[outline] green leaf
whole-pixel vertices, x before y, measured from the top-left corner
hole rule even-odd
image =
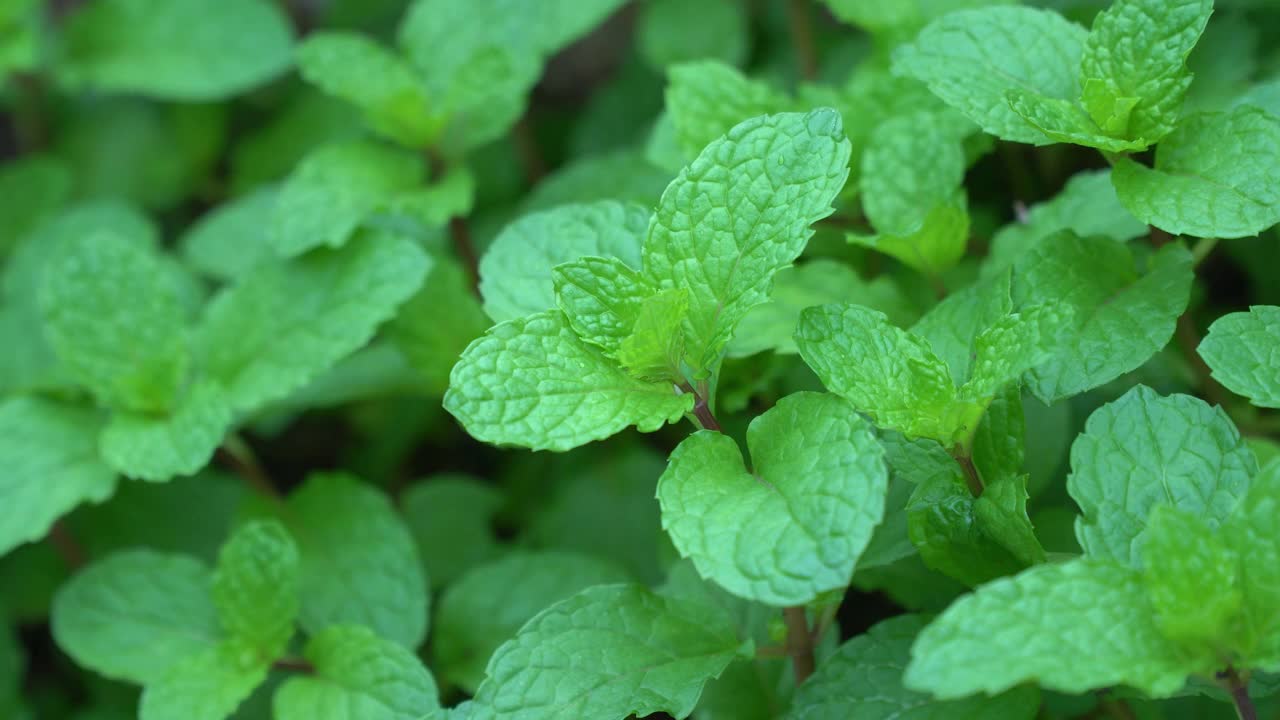
[[[972,458],[981,478],[987,483],[1023,474],[1024,461],[1030,453],[1033,462],[1038,458],[1027,450],[1027,431],[1028,425],[1034,430],[1033,436],[1052,430],[1052,426],[1034,422],[1039,416],[1025,417],[1020,384],[1011,383],[994,395],[972,439]],[[1066,455],[1066,446],[1064,440],[1059,460]]]
[[[1135,140],[1113,137],[1110,133],[1122,133],[1128,119],[1126,114],[1122,121],[1113,121],[1101,127],[1079,104],[1072,100],[1042,96],[1036,93],[1012,89],[1007,92],[1008,105],[1023,119],[1053,141],[1062,142],[1097,148],[1103,151],[1116,153],[1142,150],[1151,143],[1144,138]],[[1133,103],[1129,101],[1124,108],[1131,107]],[[1086,86],[1086,98],[1089,90],[1092,86]]]
[[[476,693],[471,720],[495,720],[518,717],[529,720],[575,717],[621,717],[666,712],[676,717],[686,717],[693,709],[706,680],[718,676],[737,655],[752,651],[750,643],[743,645],[719,612],[697,601],[661,597],[639,586],[613,585],[590,588],[539,613],[495,653],[488,666],[486,678]]]
[[[1173,508],[1200,517],[1212,529],[1222,525],[1245,494],[1257,467],[1255,458],[1224,411],[1188,395],[1161,396],[1145,386],[1138,386],[1093,413],[1071,448],[1071,473],[1067,480],[1067,490],[1082,510],[1076,525],[1077,536],[1087,555],[1111,559],[1138,568],[1139,546],[1152,510],[1157,504],[1170,504]]]
[[[970,378],[960,389],[961,394],[970,398],[987,398],[993,396],[1005,386],[1016,381],[1026,372],[1050,358],[1060,343],[1062,336],[1073,326],[1074,312],[1072,305],[1047,304],[1024,306],[1020,311],[1003,317],[980,332],[974,340]]]
[[[542,180],[524,198],[522,208],[531,212],[573,203],[587,203],[607,199],[649,207],[655,206],[670,179],[670,174],[647,161],[639,150],[622,149],[578,158],[557,169]],[[645,227],[641,227],[639,234],[643,235]]]
[[[1025,566],[1046,562],[1046,554],[1035,534],[1026,510],[1028,494],[1026,489],[1027,475],[1007,475],[987,482],[983,493],[974,503],[974,515],[982,532],[1012,554]]]
[[[1080,96],[1078,70],[1087,31],[1052,11],[1021,7],[992,7],[952,12],[930,23],[912,43],[899,47],[893,54],[894,71],[922,80],[938,97],[970,118],[989,133],[1006,140],[1043,145],[1054,141],[1012,109],[1006,98],[1009,91],[1016,90],[1071,101]]]
[[[1254,478],[1247,494],[1225,526],[1223,532],[1231,546],[1240,555],[1239,584],[1244,595],[1243,626],[1239,646],[1251,665],[1273,672],[1280,670],[1280,589],[1280,532],[1276,532],[1280,514],[1280,462],[1273,461]]]
[[[339,473],[311,475],[305,485],[290,496],[279,516],[297,542],[301,560],[301,604],[298,624],[312,635],[331,625],[352,623],[363,625],[403,647],[417,648],[426,636],[429,595],[413,538],[385,495],[351,476]]]
[[[289,21],[280,8],[264,0],[227,0],[214,6],[200,0],[103,0],[79,8],[66,22],[63,74],[68,80],[108,92],[134,93],[162,100],[208,101],[228,98],[260,85],[282,74],[291,65],[292,39]]]
[[[194,474],[208,464],[233,422],[233,414],[223,390],[215,383],[204,382],[187,389],[169,414],[157,415],[125,411],[113,413],[98,440],[102,458],[111,468],[129,477],[156,482],[164,482],[174,477]]]
[[[705,59],[713,59],[732,65],[741,65],[746,58],[750,45],[748,14],[743,6],[732,0],[707,0],[697,3],[690,3],[679,0],[658,0],[648,3],[643,7],[636,31],[637,50],[649,65],[660,70],[679,63]],[[758,113],[744,115],[742,119]]]
[[[1039,706],[1039,693],[1032,687],[1017,688],[993,697],[979,696],[950,701],[936,700],[903,686],[902,677],[909,660],[909,652],[913,641],[926,624],[922,616],[905,615],[878,623],[864,634],[845,642],[836,653],[821,664],[817,671],[797,691],[785,720],[880,720],[891,717],[907,720],[951,720],[955,718],[987,718],[1003,720],[1031,720]]]
[[[368,342],[377,327],[418,289],[431,264],[425,254],[409,240],[383,234],[355,238],[340,250],[320,250],[293,261],[264,264],[210,301],[197,335],[207,373],[226,388],[231,406],[238,412],[248,412],[289,394]]]
[[[1003,321],[1013,311],[1009,274],[1002,274],[970,285],[957,292],[952,293],[932,307],[910,330],[911,334],[923,338],[938,357],[944,360],[956,385],[961,385],[969,379],[974,358],[974,341],[983,331]]]
[[[444,407],[460,421],[471,436],[485,442],[509,444],[536,449],[565,450],[612,435],[633,424],[648,433],[692,410],[692,395],[677,395],[671,383],[650,383],[633,378],[601,352],[577,338],[559,311],[550,311],[499,324],[469,346],[451,374],[450,388],[444,398]]]
[[[329,94],[350,102],[360,108],[370,128],[381,135],[411,148],[422,148],[432,143],[442,124],[422,82],[408,63],[398,55],[366,36],[350,32],[321,31],[308,35],[296,50],[299,71],[303,78]]]
[[[264,662],[272,662],[283,653],[292,637],[299,604],[299,553],[293,539],[281,524],[275,521],[252,521],[238,528],[222,547],[212,582],[212,595],[223,629],[233,638],[253,648]]]
[[[203,216],[188,229],[179,240],[180,251],[186,264],[194,270],[210,278],[223,282],[232,282],[249,273],[252,269],[275,256],[269,241],[269,229],[278,193],[274,186],[265,186],[219,206]]]
[[[425,173],[421,158],[406,151],[369,141],[358,141],[321,146],[303,158],[280,189],[273,213],[269,239],[272,246],[280,256],[292,257],[318,247],[342,247],[365,220],[421,184]]]
[[[1143,579],[1160,630],[1173,641],[1214,655],[1225,649],[1233,639],[1232,625],[1243,604],[1242,589],[1237,583],[1238,555],[1210,526],[1195,516],[1166,505],[1158,505],[1149,515],[1142,545]]]
[[[115,474],[98,457],[97,436],[101,426],[101,418],[91,410],[28,396],[15,396],[0,402],[0,467],[5,468],[0,475],[0,556],[18,546],[42,538],[58,518],[84,502],[101,502],[112,496],[116,486]]]
[[[304,655],[315,669],[314,674],[291,677],[278,689],[273,702],[273,714],[279,720],[427,720],[438,717],[439,703],[437,689],[432,676],[413,653],[360,626],[334,626],[319,632],[308,642]]]
[[[669,83],[665,94],[667,112],[674,130],[675,140],[684,158],[690,160],[698,156],[706,146],[727,133],[735,126],[750,118],[790,110],[793,103],[786,95],[764,83],[747,77],[734,67],[718,61],[700,60],[671,67],[668,71]]]
[[[640,274],[616,257],[585,257],[556,266],[552,271],[557,306],[562,310],[567,321],[579,338],[601,349],[605,355],[617,359],[622,342],[631,335],[642,306],[654,290]]]
[[[1084,46],[1080,69],[1085,108],[1098,124],[1106,127],[1109,119],[1116,118],[1115,104],[1123,98],[1128,108],[1112,132],[1125,137],[1144,140],[1146,144],[1155,143],[1174,129],[1180,117],[1184,98],[1193,78],[1186,67],[1186,59],[1202,33],[1213,10],[1213,0],[1118,0],[1096,18]],[[1100,86],[1091,91],[1091,83]]]
[[[433,256],[430,270],[419,291],[404,303],[383,331],[412,367],[425,381],[429,391],[438,396],[446,391],[450,371],[469,343],[483,333],[490,323],[472,289],[470,279],[457,261],[447,257]],[[448,313],[441,313],[440,308],[450,308]]]
[[[1013,577],[993,581],[954,603],[919,635],[912,648],[912,659],[903,678],[904,686],[946,699],[959,698],[979,692],[996,693],[1029,681],[1058,692],[1073,693],[1124,684],[1157,697],[1170,695],[1182,688],[1187,675],[1200,669],[1180,656],[1177,649],[1156,627],[1138,573],[1108,561],[1080,559],[1060,564],[1041,565]]]
[[[72,179],[68,168],[58,160],[44,155],[35,154],[5,163],[0,169],[0,259],[7,258],[22,239],[61,206],[70,194]]]
[[[587,256],[614,258],[633,269],[641,267],[641,249],[650,213],[642,207],[609,201],[580,205],[567,205],[523,216],[509,225],[497,236],[479,263],[480,285],[485,311],[497,322],[512,320],[557,307],[552,274],[553,267]]]
[[[904,34],[904,39],[910,39],[908,35],[930,21],[948,13],[968,8],[991,5],[1008,4],[1011,0],[904,0],[900,2],[886,3],[875,0],[825,0],[825,4],[838,19],[860,27],[877,36],[887,36],[892,39]]]
[[[47,264],[39,298],[48,340],[64,366],[105,405],[142,412],[162,412],[170,408],[184,382],[190,364],[185,315],[172,275],[166,272],[155,255],[139,240],[104,231],[82,236],[61,245]]]
[[[861,160],[861,186],[863,207],[869,222],[881,233],[905,235],[916,231],[935,208],[943,204],[956,204],[967,165],[961,143],[962,135],[938,113],[920,111],[892,118],[881,124],[872,132]]]
[[[686,329],[686,360],[696,373],[715,369],[736,325],[751,307],[766,300],[774,273],[787,266],[800,254],[813,230],[808,226],[832,212],[832,201],[845,183],[850,147],[837,112],[822,107],[807,114],[790,113],[758,117],[739,124],[725,136],[712,142],[669,186],[657,207],[644,248],[644,276],[659,289],[683,288],[689,292],[689,313]]]
[[[891,325],[882,313],[852,304],[836,304],[809,308],[802,312],[795,338],[801,355],[829,390],[851,401],[856,409],[871,416],[879,427],[897,430],[911,437],[930,437],[948,445],[960,430],[979,421],[982,407],[957,401],[955,388],[946,365],[934,354],[926,340]]]
[[[627,574],[611,564],[588,555],[555,551],[531,552],[517,551],[490,563],[476,567],[464,575],[442,595],[435,619],[437,630],[433,637],[433,664],[444,679],[473,693],[484,678],[486,665],[496,649],[512,638],[529,619],[548,607],[592,586],[630,581]]]
[[[1040,240],[1014,267],[1013,303],[1020,311],[1035,305],[1053,305],[1074,310],[1074,328],[1064,333],[1051,358],[1025,376],[1029,389],[1046,404],[1095,388],[1141,366],[1172,338],[1176,322],[1187,306],[1193,278],[1191,255],[1181,245],[1167,245],[1148,259],[1146,273],[1141,275],[1135,270],[1133,255],[1126,246],[1104,238],[1080,238],[1063,232]]]
[[[416,483],[401,494],[400,503],[405,522],[415,539],[424,572],[434,585],[448,587],[465,571],[497,556],[502,551],[491,526],[495,515],[503,505],[504,497],[494,486],[466,476],[441,475]]]
[[[654,381],[682,379],[681,364],[683,353],[683,342],[682,325],[688,309],[688,294],[682,289],[667,289],[654,294],[644,299],[637,309],[635,321],[629,334],[622,340],[616,357],[620,365],[635,377]]]
[[[1249,398],[1252,404],[1261,407],[1280,408],[1280,308],[1274,306],[1254,305],[1246,312],[1232,313],[1220,317],[1210,326],[1208,334],[1196,350],[1213,371],[1213,377],[1231,391]]]
[[[1158,146],[1153,169],[1123,157],[1117,160],[1112,174],[1118,196],[1123,205],[1140,220],[1174,234],[1229,238],[1254,235],[1280,222],[1280,133],[1280,119],[1252,106],[1242,106],[1223,113],[1200,113],[1187,117]]]
[[[754,468],[748,473],[735,440],[722,434],[702,430],[683,441],[675,450],[657,486],[663,524],[681,555],[692,559],[700,574],[741,597],[777,606],[803,605],[820,593],[847,586],[858,559],[882,519],[888,479],[880,447],[870,429],[847,401],[832,395],[804,392],[790,395],[752,422],[746,434]]]
[[[989,533],[978,516],[977,502],[957,468],[950,477],[931,480],[917,487],[907,504],[908,536],[927,566],[972,587],[1023,569],[1027,564],[1001,543],[996,533]]]
[[[110,555],[76,574],[58,592],[52,605],[52,633],[59,647],[80,665],[107,677],[142,684],[157,682],[175,665],[185,659],[215,648],[221,637],[218,615],[210,595],[211,575],[207,567],[195,559],[180,555],[167,555],[148,550],[130,550]]]
[[[155,682],[147,684],[140,701],[138,720],[223,720],[232,714],[267,677],[271,661],[262,659],[241,641],[229,640],[178,661]]]
[[[928,214],[924,216],[914,230],[903,234],[885,233],[868,236],[851,233],[845,236],[850,243],[861,245],[891,256],[910,267],[928,275],[937,275],[954,266],[964,256],[969,234],[970,220],[968,212],[962,205],[944,203],[935,206]]]

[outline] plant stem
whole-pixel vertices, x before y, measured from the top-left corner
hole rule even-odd
[[[473,293],[480,298],[479,286],[478,257],[466,218],[461,216],[451,217],[448,224],[449,234],[456,253],[468,276]],[[447,162],[436,148],[428,148],[425,152],[430,178],[434,181],[438,181],[446,175],[449,169]]]
[[[1133,710],[1125,701],[1116,699],[1104,699],[1100,700],[1099,707],[1115,720],[1136,720],[1136,716]]]
[[[789,0],[788,5],[789,26],[791,39],[796,55],[797,66],[802,80],[813,80],[817,74],[817,64],[816,53],[814,45],[810,11],[807,0]]]
[[[16,101],[14,112],[14,125],[19,149],[26,154],[40,151],[48,144],[49,134],[45,113],[46,91],[43,78],[33,73],[15,73],[10,78],[15,89]]]
[[[1218,673],[1217,678],[1230,693],[1239,720],[1258,720],[1257,711],[1248,693],[1247,684],[1234,667],[1229,666],[1225,671]]]
[[[278,503],[283,501],[283,496],[263,469],[249,446],[238,435],[232,434],[227,437],[222,445],[216,452],[215,457],[246,481],[248,485],[260,494]]]
[[[695,399],[694,415],[698,425],[703,429],[719,432],[723,432],[721,427],[710,408],[708,398],[698,392],[686,381],[679,386],[685,392],[693,395]]]
[[[1219,239],[1215,237],[1199,239],[1191,249],[1193,263],[1193,267],[1198,267],[1211,253],[1218,244]]]
[[[977,469],[973,461],[970,453],[958,445],[952,449],[951,454],[963,471],[964,476],[969,489],[975,498],[982,495],[984,487]]]
[[[514,126],[512,132],[512,140],[521,159],[528,185],[532,186],[540,182],[547,173],[547,166],[531,124],[527,111]]]
[[[316,670],[313,664],[308,660],[301,658],[281,658],[272,664],[273,669],[291,671],[306,674],[315,674]]]
[[[791,606],[783,609],[783,615],[787,630],[786,643],[787,651],[793,662],[793,671],[797,687],[802,684],[815,670],[814,645],[808,624],[804,607],[800,606]]]
[[[68,529],[62,520],[56,520],[51,527],[48,536],[49,541],[57,553],[63,560],[70,570],[77,570],[85,565],[87,560],[87,554],[83,547]]]

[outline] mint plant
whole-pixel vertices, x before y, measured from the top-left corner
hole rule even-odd
[[[1280,239],[1280,14],[1267,3],[1166,0],[1016,4],[990,1],[354,0],[108,0],[63,4],[0,0],[0,645],[0,717],[168,720],[524,720],[670,718],[705,720],[1271,718],[1280,710]]]

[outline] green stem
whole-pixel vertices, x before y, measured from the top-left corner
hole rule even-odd
[[[795,681],[797,686],[801,685],[815,671],[814,645],[812,635],[809,628],[804,606],[791,606],[783,609],[783,615],[787,630],[786,643],[788,654],[792,659]]]
[[[680,386],[683,391],[694,396],[695,402],[693,412],[696,423],[700,428],[717,432],[723,432],[721,427],[710,408],[709,401],[705,393],[699,393],[687,381]]]
[[[1210,238],[1200,238],[1191,249],[1193,263],[1193,267],[1197,267],[1210,255],[1217,245],[1220,240],[1215,237]]]

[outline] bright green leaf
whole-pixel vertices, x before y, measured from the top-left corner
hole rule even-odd
[[[881,124],[872,132],[861,160],[861,188],[864,211],[874,228],[881,233],[903,235],[915,232],[934,209],[943,204],[955,205],[964,176],[966,164],[960,136],[940,113],[916,112],[892,118]]]
[[[1074,311],[1071,305],[1042,304],[1023,307],[1020,311],[1003,317],[979,333],[973,341],[971,376],[960,391],[965,397],[976,398],[991,397],[1007,384],[1017,381],[1021,375],[1049,358],[1074,319]]]
[[[669,83],[666,92],[666,108],[675,133],[675,140],[684,158],[691,161],[708,145],[747,119],[791,109],[792,101],[784,94],[763,82],[748,78],[735,68],[722,62],[701,60],[674,66],[668,70]]]
[[[681,362],[683,355],[683,341],[682,324],[688,309],[688,295],[683,289],[668,289],[656,293],[644,299],[637,308],[635,320],[630,332],[620,343],[616,358],[621,366],[634,377],[655,381],[681,379]]]
[[[1035,534],[1026,510],[1027,491],[1025,475],[1007,475],[986,483],[982,496],[974,502],[974,515],[982,532],[1012,554],[1026,567],[1045,562],[1046,554]]]
[[[1280,532],[1276,531],[1280,514],[1280,462],[1273,461],[1254,477],[1249,491],[1225,526],[1223,532],[1240,557],[1239,583],[1244,596],[1242,652],[1251,664],[1273,672],[1280,671]]]
[[[1173,641],[1214,652],[1226,648],[1233,638],[1233,621],[1242,608],[1242,590],[1237,581],[1238,554],[1210,526],[1196,516],[1167,505],[1159,505],[1149,514],[1142,544],[1143,579],[1155,616],[1155,623]]]
[[[891,256],[910,267],[928,275],[937,275],[952,267],[963,257],[968,241],[970,226],[969,214],[962,205],[944,203],[936,206],[924,216],[914,230],[903,234],[884,233],[868,236],[850,233],[846,237],[850,243],[861,245]]]
[[[935,305],[910,328],[910,333],[925,340],[937,356],[945,362],[956,385],[962,385],[971,377],[974,358],[974,343],[979,334],[998,323],[1005,322],[1013,310],[1009,274],[1003,274],[977,282],[949,295]]]
[[[1280,408],[1280,307],[1257,305],[1250,308],[1248,312],[1231,313],[1218,318],[1210,327],[1207,335],[1196,350],[1213,371],[1213,377],[1233,392],[1249,398],[1254,406]]]
[[[638,272],[616,257],[583,257],[571,262],[558,265],[551,270],[557,306],[563,311],[565,318],[580,339],[598,347],[608,356],[616,359],[622,343],[632,332],[642,305],[647,297],[653,294],[653,289]]]
[[[918,485],[907,504],[908,536],[927,566],[972,587],[1021,570],[1027,565],[993,533],[988,533],[978,515],[977,501],[957,469],[955,475]]]
[[[1100,127],[1081,106],[1072,100],[1042,96],[1036,93],[1013,89],[1007,92],[1008,105],[1029,124],[1054,141],[1097,148],[1105,152],[1128,152],[1145,149],[1150,143],[1147,139],[1130,140],[1111,136],[1108,126]],[[1122,128],[1114,132],[1124,132]]]
[[[195,270],[213,279],[224,282],[234,281],[274,256],[269,240],[269,229],[278,193],[274,186],[266,186],[219,206],[202,217],[185,232],[179,241],[181,252],[186,263]]]
[[[233,413],[221,388],[217,384],[205,382],[188,388],[171,412],[164,415],[146,414],[126,411],[113,413],[100,437],[100,448],[103,460],[113,469],[129,477],[158,482],[193,474],[208,464],[232,424]]]
[[[229,640],[179,660],[157,680],[146,685],[140,701],[138,720],[226,720],[267,677],[271,661],[260,658],[244,641]]]
[[[232,637],[254,648],[265,663],[273,661],[284,652],[293,634],[299,603],[299,558],[297,546],[282,525],[274,521],[252,521],[238,528],[222,547],[212,581],[212,596],[224,630]]]

